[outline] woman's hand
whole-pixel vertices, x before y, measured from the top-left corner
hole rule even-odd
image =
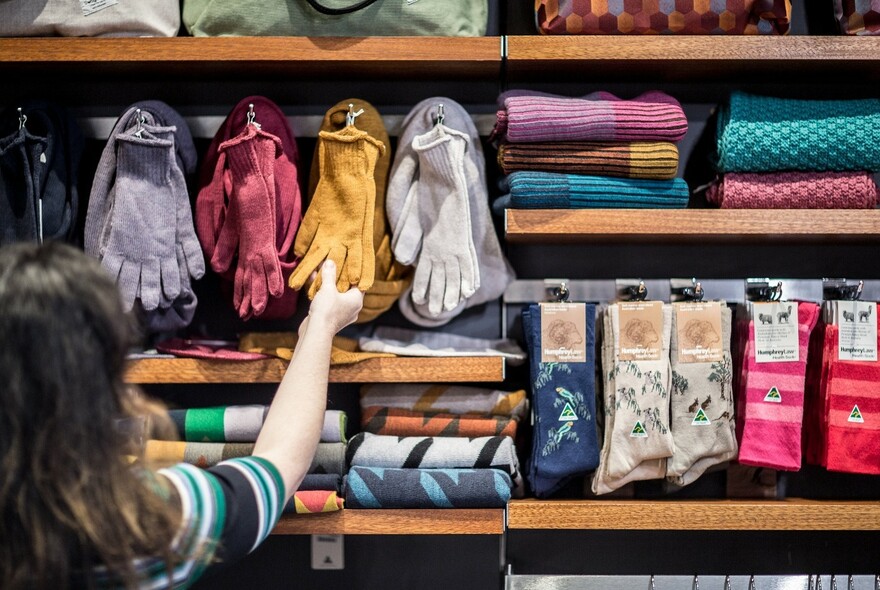
[[[328,259],[321,266],[322,280],[322,285],[311,302],[309,313],[310,323],[318,322],[329,327],[334,334],[355,321],[363,305],[364,294],[356,288],[351,288],[342,294],[338,291],[336,285],[336,267],[334,262]]]

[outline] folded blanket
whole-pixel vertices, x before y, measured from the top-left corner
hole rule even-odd
[[[404,437],[375,435],[368,433],[359,433],[353,437],[346,452],[348,466],[421,469],[452,468],[499,469],[511,476],[516,488],[523,491],[523,483],[519,468],[519,463],[512,439],[508,437],[483,437],[473,438],[451,437]]]
[[[353,467],[346,478],[345,493],[345,505],[349,508],[503,508],[510,499],[510,477],[504,472],[494,469],[393,469],[362,467]]]
[[[500,111],[491,137],[505,139],[510,142],[580,141],[589,140],[612,141],[677,141],[683,138],[687,130],[687,120],[679,101],[661,91],[651,91],[629,100],[621,99],[607,92],[595,92],[579,99],[532,91],[512,90],[499,96]]]
[[[687,206],[689,195],[687,184],[680,177],[669,180],[653,180],[631,179],[538,172],[513,172],[507,179],[510,191],[509,206],[513,208],[534,209],[615,208],[683,208]]]
[[[148,440],[145,445],[144,456],[148,462],[160,464],[188,463],[204,468],[213,466],[224,460],[253,455],[254,443],[237,443],[191,442]],[[308,473],[333,474],[345,474],[345,443],[319,443]]]
[[[373,406],[362,408],[362,430],[369,433],[396,436],[438,436],[457,437],[506,436],[515,437],[517,421],[509,417],[499,416],[462,415],[438,412],[419,412],[402,409]]]
[[[283,514],[303,514],[335,512],[343,509],[344,505],[343,498],[340,498],[336,490],[298,490],[283,509]]]
[[[370,384],[361,387],[360,402],[362,407],[379,406],[402,408],[415,411],[425,411],[446,412],[452,414],[467,414],[471,413],[522,418],[528,409],[525,389],[510,392],[470,386],[439,384],[421,384],[401,383],[399,384]]]
[[[678,148],[671,142],[614,142],[580,141],[576,142],[517,143],[504,143],[499,146],[498,162],[504,173],[509,174],[516,171],[530,170],[563,173],[645,179],[669,179],[675,177],[679,162]]]
[[[526,358],[526,354],[513,339],[491,339],[475,338],[449,333],[378,326],[370,337],[360,337],[359,342],[361,350],[374,352],[392,353],[396,355],[425,357],[432,356],[442,357],[457,356],[502,356],[514,365],[522,364]]]
[[[871,173],[863,171],[848,172],[789,172],[767,173],[728,173],[711,185],[705,196],[709,202],[722,208],[803,209],[856,209],[874,208],[877,204],[878,188]]]
[[[846,100],[804,100],[757,96],[734,91],[729,103],[722,108],[718,121],[717,141],[718,153],[718,169],[723,172],[767,172],[781,170],[861,170],[880,171],[880,99]]]
[[[169,414],[177,429],[180,438],[185,441],[198,442],[255,442],[264,422],[270,406],[262,405],[241,405],[169,410]],[[339,410],[326,410],[320,440],[324,442],[346,442],[347,414]]]

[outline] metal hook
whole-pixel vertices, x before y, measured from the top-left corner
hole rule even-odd
[[[875,590],[880,590],[880,575],[875,575],[874,580],[874,584]]]
[[[692,585],[692,590],[698,590],[700,589],[699,582],[699,578],[695,573]]]
[[[729,575],[725,575],[724,582],[723,590],[731,590],[730,576]]]
[[[642,301],[646,300],[647,296],[647,289],[645,285],[644,281],[639,281],[638,286],[631,286],[626,289],[626,293],[631,301]]]
[[[817,579],[816,590],[823,590],[823,587],[821,575],[817,575]]]
[[[815,586],[814,584],[813,575],[808,575],[808,590],[814,590]]]
[[[356,118],[364,113],[364,109],[361,109],[354,113],[354,105],[351,103],[349,103],[349,110],[346,116],[346,126],[354,126]]]
[[[649,585],[649,590],[655,590],[655,577],[653,574],[650,576]]]
[[[855,586],[854,585],[853,575],[848,575],[847,580],[847,590],[854,590]]]
[[[253,125],[257,129],[261,128],[260,124],[255,121],[255,116],[254,107],[253,103],[248,103],[248,112],[246,118],[246,125]]]
[[[443,103],[439,103],[436,117],[435,121],[435,125],[440,125],[444,124],[445,116],[445,108]]]
[[[748,590],[756,590],[754,575],[750,575],[749,581],[748,584]]]
[[[831,577],[831,590],[838,590],[837,586],[836,575],[832,574]]]
[[[22,130],[25,126],[27,120],[27,116],[22,112],[22,108],[18,107],[20,108],[17,108],[19,124],[19,130]]]
[[[556,301],[557,302],[566,302],[569,300],[570,292],[565,281],[562,281],[558,286],[551,289],[550,292]]]
[[[139,107],[136,111],[136,129],[135,136],[141,139],[143,130],[143,126],[146,121],[145,117],[142,113],[141,109]]]

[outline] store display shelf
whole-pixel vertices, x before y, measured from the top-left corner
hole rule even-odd
[[[388,357],[368,359],[354,364],[332,366],[330,373],[330,382],[337,383],[426,382],[499,382],[505,379],[505,360],[499,357]],[[170,359],[137,359],[129,362],[125,380],[131,383],[144,384],[248,383],[277,383],[281,381],[288,363],[280,359],[270,359],[239,362],[185,358]]]
[[[777,501],[771,500],[689,500],[682,501],[604,500],[512,500],[508,507],[508,526],[509,530],[526,529],[630,530],[736,530],[763,531],[809,530],[880,530],[880,502],[862,501],[828,501],[793,499]]]
[[[14,38],[0,39],[0,69],[19,68],[32,74],[42,68],[86,71],[98,65],[106,76],[109,69],[126,73],[135,71],[152,70],[168,74],[177,72],[189,77],[218,72],[245,72],[249,74],[294,73],[331,76],[380,74],[386,77],[434,76],[438,75],[497,76],[501,70],[500,37],[455,38],[449,37],[383,37],[361,38],[335,37],[178,37],[174,38]]]
[[[504,530],[504,512],[500,509],[400,509],[361,510],[348,509],[333,513],[283,516],[272,533],[276,535],[324,534],[393,535],[502,535]]]
[[[651,79],[678,79],[692,81],[710,79],[726,80],[749,77],[757,73],[772,73],[774,80],[787,78],[803,80],[804,72],[826,73],[834,79],[845,80],[855,72],[876,79],[879,71],[870,65],[880,62],[880,38],[833,36],[674,36],[615,36],[612,43],[608,36],[537,36],[511,36],[507,38],[508,55],[507,62],[508,73],[512,76],[554,76],[566,72],[594,76],[598,75],[631,80],[636,75],[647,75]]]
[[[760,210],[680,209],[676,210],[638,209],[588,209],[566,210],[544,209],[507,209],[505,226],[507,241],[514,243],[580,242],[605,240],[716,241],[751,239],[809,242],[856,241],[874,241],[880,239],[880,210],[789,210],[782,213],[776,210]]]

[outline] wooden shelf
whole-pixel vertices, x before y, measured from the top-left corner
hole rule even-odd
[[[454,75],[473,77],[498,76],[501,61],[499,37],[460,38],[456,37],[380,37],[358,38],[308,37],[219,37],[209,38],[178,37],[170,38],[0,38],[0,69],[25,71],[32,74],[37,70],[49,70],[88,72],[99,66],[102,75],[148,71],[197,77],[206,74],[241,72],[248,74],[278,73],[319,75],[324,77],[381,75],[402,78]]]
[[[661,209],[599,209],[549,210],[507,209],[506,214],[506,236],[510,243],[553,243],[622,240],[631,241],[692,241],[697,242],[751,239],[806,242],[873,241],[880,239],[880,210],[788,210],[780,217],[779,210]]]
[[[504,514],[502,509],[441,509],[407,510],[400,509],[360,510],[349,509],[333,513],[283,516],[272,534],[282,535],[317,534],[398,535],[501,535],[504,530]]]
[[[331,367],[330,382],[337,383],[426,382],[499,382],[505,379],[505,360],[500,357],[389,357],[368,359],[359,363]],[[125,378],[129,383],[146,384],[250,383],[277,383],[281,381],[288,363],[280,359],[271,359],[242,362],[185,358],[169,359],[141,359],[130,361]]]
[[[665,501],[563,500],[547,501],[531,500],[512,500],[508,506],[508,529],[642,530],[738,530],[761,531],[807,530],[880,530],[880,502],[858,501],[767,500]]]
[[[536,36],[508,36],[508,73],[513,77],[557,77],[561,73],[566,73],[632,81],[635,77],[647,76],[649,80],[748,80],[758,74],[772,74],[771,83],[782,79],[803,80],[804,72],[829,75],[834,80],[846,80],[857,72],[872,79],[880,78],[876,65],[880,60],[880,38],[832,36],[790,36],[782,37],[760,36],[600,36]]]

